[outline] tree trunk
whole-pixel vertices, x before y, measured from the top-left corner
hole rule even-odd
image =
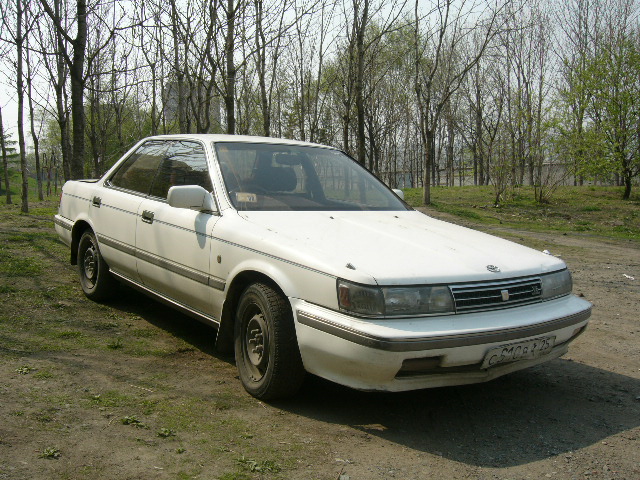
[[[27,90],[29,110],[30,119],[31,135],[34,148],[35,164],[37,187],[37,196],[40,201],[44,200],[43,189],[43,184],[41,168],[39,145],[39,139],[35,129],[35,113],[33,104],[32,87],[32,74],[30,58],[30,50],[27,43],[26,55],[27,71]],[[29,20],[25,17],[26,23]]]
[[[95,84],[92,79],[90,86],[92,91],[89,97],[90,110],[89,115],[89,130],[87,134],[90,143],[91,155],[93,159],[94,176],[98,176],[100,154],[98,145],[99,141],[97,129],[97,125],[100,121],[99,104],[99,99],[96,90],[100,88],[99,84]]]
[[[39,138],[35,131],[34,111],[32,95],[31,80],[30,75],[27,81],[28,81],[28,97],[30,116],[31,133],[34,150],[37,185],[38,198],[40,201],[44,200],[43,189],[43,182],[41,172],[41,167],[39,147]]]
[[[66,68],[63,55],[64,49],[63,36],[57,28],[56,31],[56,66],[57,80],[54,86],[56,94],[56,104],[57,116],[56,120],[60,129],[61,140],[60,144],[61,148],[62,159],[63,177],[65,181],[71,179],[71,148],[69,134],[69,121],[64,100],[64,86],[66,82]],[[54,0],[54,18],[60,19],[60,0]]]
[[[365,120],[364,91],[364,40],[365,32],[368,22],[368,16],[369,0],[364,0],[362,16],[359,19],[355,0],[356,11],[354,13],[354,21],[357,25],[356,34],[356,71],[355,86],[357,124],[357,161],[365,167],[366,161]]]
[[[172,31],[174,52],[174,71],[176,76],[177,90],[177,112],[179,133],[182,134],[188,133],[186,125],[186,114],[184,84],[184,72],[180,63],[180,40],[179,42],[180,31],[178,21],[177,8],[174,0],[171,0]]]
[[[21,211],[27,214],[29,210],[28,203],[28,171],[26,157],[26,150],[24,132],[24,96],[23,73],[23,46],[24,38],[22,34],[23,10],[23,0],[16,0],[17,14],[16,44],[17,54],[17,81],[16,86],[18,98],[18,130],[20,161],[22,178],[21,201]]]
[[[226,73],[225,86],[225,93],[224,97],[227,120],[227,134],[235,134],[236,129],[235,106],[235,88],[237,69],[234,60],[235,32],[236,10],[234,4],[234,0],[227,0],[227,9],[226,13],[227,29],[225,40]]]
[[[73,142],[71,164],[71,179],[80,179],[84,177],[84,155],[85,151],[84,144],[84,137],[85,133],[84,128],[84,105],[83,101],[84,95],[84,89],[83,80],[78,75],[78,66],[72,69],[71,78],[72,121],[72,130]]]
[[[5,141],[1,106],[0,108],[0,144],[3,162],[3,173],[5,186],[6,196],[6,204],[12,204],[12,200],[11,196],[8,169],[8,160]]]
[[[430,188],[431,184],[431,175],[433,163],[433,156],[435,152],[435,133],[434,129],[427,129],[424,134],[425,142],[424,148],[423,181],[423,205],[427,206],[431,204]]]
[[[476,88],[476,113],[475,117],[476,131],[476,144],[474,149],[474,162],[477,162],[477,166],[478,170],[477,175],[477,182],[474,178],[474,184],[484,185],[485,179],[483,153],[483,123],[481,101],[482,101],[481,92],[481,88],[478,80]]]
[[[348,109],[343,116],[343,147],[345,152],[350,155],[349,135],[350,117]],[[345,104],[345,108],[349,108],[346,106]]]
[[[151,135],[154,136],[158,134],[158,127],[157,129],[159,123],[157,119],[158,116],[157,111],[157,95],[156,91],[157,87],[157,79],[155,69],[155,63],[151,65],[152,85],[152,92],[151,115]]]
[[[85,84],[84,75],[84,66],[87,37],[87,24],[86,20],[87,12],[86,0],[77,0],[76,7],[77,35],[73,43],[73,61],[70,69],[71,85],[73,148],[73,155],[71,161],[71,175],[72,179],[79,179],[84,177],[85,129],[84,106],[84,88]]]
[[[629,200],[631,192],[632,186],[632,180],[630,175],[625,175],[624,178],[624,183],[625,189],[623,195],[623,200]]]
[[[256,67],[260,91],[260,104],[262,112],[262,116],[263,132],[266,137],[270,136],[271,126],[271,120],[270,107],[266,85],[266,40],[263,27],[263,0],[255,0],[256,15],[255,20],[255,24],[256,31],[255,35],[256,45]]]
[[[447,168],[447,172],[448,186],[453,187],[455,178],[454,157],[454,143],[455,141],[454,124],[453,120],[450,116],[447,120],[447,146],[446,150]]]

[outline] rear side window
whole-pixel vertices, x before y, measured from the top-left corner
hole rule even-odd
[[[161,163],[165,156],[169,143],[165,141],[149,141],[140,146],[117,170],[110,180],[111,185],[147,195],[151,187],[152,182]]]
[[[200,143],[187,141],[172,141],[163,158],[153,182],[150,191],[150,195],[156,197],[165,199],[171,186],[193,185],[201,186],[208,191],[212,190],[211,182],[208,170],[205,152],[203,147]]]

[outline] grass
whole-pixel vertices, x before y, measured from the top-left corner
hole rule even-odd
[[[535,200],[533,187],[520,187],[498,206],[493,205],[494,195],[492,187],[469,187],[435,187],[431,189],[432,209],[484,225],[501,225],[517,229],[544,232],[567,233],[577,232],[612,238],[640,241],[640,194],[637,187],[629,201],[621,200],[621,187],[559,187],[548,204],[538,204]],[[406,201],[415,208],[421,204],[422,189],[406,189],[405,194]]]
[[[13,204],[19,205],[21,201],[22,177],[19,169],[10,167],[8,170],[10,191]],[[30,176],[28,179],[28,190],[29,202],[33,202],[37,201],[37,182],[36,178]],[[3,177],[0,183],[0,198],[3,204],[6,202],[6,191]],[[58,185],[57,194],[52,181],[51,188],[52,195],[48,198],[57,198],[62,187]],[[47,180],[43,178],[43,191],[46,197],[46,190]],[[37,208],[32,211],[30,207],[30,214],[41,214]]]
[[[19,247],[12,244],[14,242],[10,239],[5,239],[6,243],[0,244],[0,274],[10,277],[19,276],[23,276],[36,277],[40,275],[42,270],[41,266],[34,258],[22,256],[15,254]]]

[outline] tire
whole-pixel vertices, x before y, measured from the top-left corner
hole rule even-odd
[[[299,352],[291,308],[287,300],[278,292],[266,284],[256,283],[246,288],[239,301],[236,312],[235,331],[235,357],[240,379],[246,391],[256,398],[263,400],[270,400],[292,396],[298,391],[303,381],[305,373]]]
[[[99,250],[97,240],[94,234],[91,230],[86,230],[82,235],[79,242],[77,261],[81,287],[88,298],[95,301],[103,301],[112,297],[117,286],[117,282],[110,273],[108,265],[104,260]]]

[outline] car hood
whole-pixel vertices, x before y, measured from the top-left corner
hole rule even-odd
[[[246,221],[245,228],[260,239],[261,248],[268,254],[277,256],[332,275],[358,282],[386,285],[483,281],[533,275],[559,270],[565,267],[564,262],[550,255],[480,232],[435,219],[416,211],[398,212],[359,212],[240,212],[240,217]]]

